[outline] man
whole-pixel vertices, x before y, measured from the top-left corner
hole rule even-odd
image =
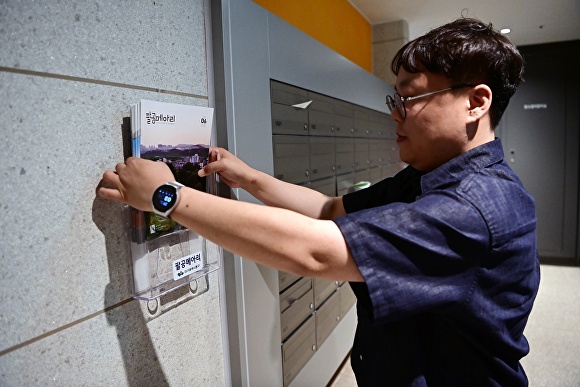
[[[210,163],[200,174],[218,173],[231,187],[242,187],[268,206],[261,206],[224,199],[186,188],[180,189],[181,199],[172,209],[171,218],[239,255],[280,270],[306,276],[349,281],[357,297],[358,325],[350,361],[360,386],[426,386],[527,385],[527,379],[519,361],[529,350],[523,331],[539,285],[534,201],[505,162],[500,141],[493,132],[522,78],[523,60],[516,48],[504,37],[478,20],[462,18],[434,30],[402,47],[392,62],[392,70],[397,76],[395,95],[386,97],[395,125],[401,160],[409,164],[402,172],[367,189],[334,199],[303,187],[288,184],[253,169],[223,149],[212,149]],[[132,158],[104,174],[100,195],[151,212],[153,194],[159,186],[174,179],[165,165]]]

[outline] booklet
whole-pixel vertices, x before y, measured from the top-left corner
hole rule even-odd
[[[156,161],[167,164],[178,182],[186,186],[206,192],[206,178],[198,177],[198,171],[208,163],[213,113],[213,109],[196,106],[173,104],[146,100],[142,100],[136,107],[139,120],[134,132],[134,156]],[[150,240],[182,228],[175,222],[149,212],[144,214],[145,218],[145,239]]]
[[[213,108],[177,104],[146,100],[142,100],[131,107],[131,144],[133,156],[164,163],[171,169],[176,181],[188,187],[207,192],[207,180],[198,176],[197,172],[208,163],[213,117]],[[135,293],[136,298],[151,299],[163,294],[217,268],[214,264],[208,264],[204,253],[205,247],[203,239],[198,235],[186,229],[174,221],[162,217],[150,212],[143,212],[131,208],[131,242]]]

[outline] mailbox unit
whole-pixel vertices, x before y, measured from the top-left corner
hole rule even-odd
[[[284,181],[309,187],[330,196],[343,195],[353,190],[356,183],[363,182],[374,183],[394,174],[403,167],[398,158],[395,141],[394,123],[386,114],[276,81],[271,81],[272,131],[274,158],[274,176]],[[281,336],[284,386],[288,386],[356,302],[354,294],[348,284],[337,281],[303,278],[287,273],[279,272]]]
[[[387,114],[373,110],[276,81],[271,81],[272,128],[274,157],[274,175],[281,180],[314,188],[323,187],[325,193],[332,196],[346,194],[357,183],[364,181],[375,183],[386,177],[391,176],[405,166],[398,160],[394,123]]]
[[[356,299],[349,284],[343,282],[299,277],[279,271],[280,299],[281,342],[283,365],[283,386],[288,386],[293,379],[338,325],[342,319],[355,303]],[[288,285],[288,280],[295,281]]]

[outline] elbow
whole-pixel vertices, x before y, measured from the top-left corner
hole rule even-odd
[[[314,258],[315,257],[310,257],[310,258],[298,266],[297,269],[298,273],[297,274],[303,277],[324,278],[328,276],[328,266]]]

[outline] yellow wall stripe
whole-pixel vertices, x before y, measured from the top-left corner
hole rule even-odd
[[[361,14],[346,0],[255,0],[253,1],[312,37],[358,65],[369,72],[372,72],[372,43],[371,26]]]

